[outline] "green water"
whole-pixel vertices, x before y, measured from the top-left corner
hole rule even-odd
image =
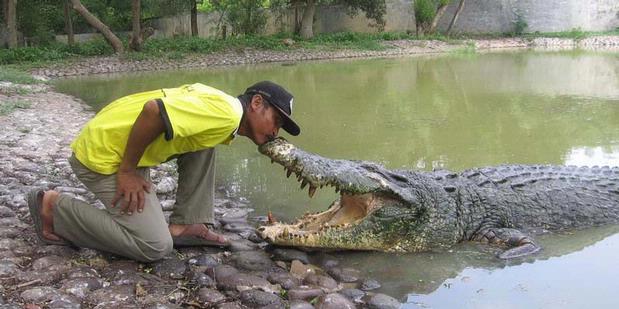
[[[302,128],[302,135],[295,137],[285,136],[302,148],[328,157],[377,161],[390,168],[424,169],[443,168],[460,171],[467,168],[507,163],[526,163],[619,166],[619,54],[572,52],[522,52],[518,53],[473,54],[421,57],[263,65],[188,71],[177,71],[98,76],[57,81],[58,90],[78,96],[97,109],[114,99],[134,92],[197,82],[211,85],[235,95],[254,82],[267,79],[282,83],[295,94],[294,117]],[[457,249],[455,254],[467,258],[449,259],[447,255],[398,255],[364,254],[342,255],[344,261],[366,269],[384,282],[383,291],[399,297],[411,307],[417,302],[432,308],[475,307],[577,308],[581,306],[570,297],[557,303],[551,293],[565,294],[572,289],[557,289],[554,285],[567,286],[575,282],[562,279],[572,266],[560,258],[540,259],[531,265],[550,264],[547,268],[560,270],[544,275],[544,280],[551,280],[540,295],[539,288],[529,288],[526,293],[512,282],[501,287],[501,280],[515,280],[501,272],[507,270],[532,280],[539,271],[523,265],[497,268],[491,263],[478,265],[469,261],[479,256],[477,250]],[[336,196],[334,192],[320,191],[310,200],[295,180],[285,178],[284,170],[259,154],[250,140],[240,137],[231,147],[219,146],[217,182],[235,196],[246,197],[260,216],[271,210],[278,218],[289,219],[307,211],[324,210]],[[590,281],[589,288],[580,287],[579,292],[586,301],[595,298],[618,304],[615,295],[598,286],[616,282],[603,282],[608,276],[588,275],[578,283]],[[412,272],[410,260],[420,261],[414,267],[444,267],[453,276],[472,277],[450,285],[459,289],[440,288],[449,276],[435,277]],[[602,241],[611,243],[596,253],[587,254],[579,261],[589,261],[589,254],[602,260],[610,252],[619,252],[619,239],[615,236]],[[492,283],[499,292],[483,294],[462,281]],[[605,262],[610,274],[619,277],[619,263]],[[459,303],[453,297],[468,297],[476,301]],[[388,272],[374,269],[378,265],[391,265]],[[431,288],[416,283],[435,281]],[[589,246],[577,253],[587,252]]]

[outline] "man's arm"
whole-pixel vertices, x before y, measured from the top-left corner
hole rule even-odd
[[[131,130],[127,143],[124,155],[117,173],[117,190],[111,206],[115,207],[116,204],[122,197],[123,201],[121,208],[121,213],[133,214],[135,211],[142,212],[144,205],[144,191],[150,192],[150,184],[142,177],[136,173],[137,166],[145,150],[158,136],[164,132],[165,126],[160,114],[160,110],[156,101],[149,101],[144,106],[142,111],[136,120]]]

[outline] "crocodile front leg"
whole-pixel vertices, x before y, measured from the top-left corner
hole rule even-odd
[[[508,259],[520,257],[535,253],[539,251],[541,247],[537,245],[533,238],[519,230],[511,228],[487,228],[476,233],[471,239],[471,240],[483,242],[497,245],[506,246],[509,248],[497,256],[502,259]]]

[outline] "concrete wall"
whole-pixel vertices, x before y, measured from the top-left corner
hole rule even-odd
[[[527,32],[553,32],[568,31],[578,28],[585,31],[599,31],[612,30],[619,27],[619,0],[490,0],[468,0],[454,28],[458,32],[478,33],[507,32],[513,31],[517,14],[522,16],[528,25]],[[457,3],[450,5],[439,25],[442,29],[446,28],[456,9]]]
[[[548,32],[569,31],[573,29],[580,29],[584,31],[599,31],[612,30],[619,27],[619,0],[468,0],[454,28],[455,32],[474,33],[500,33],[513,31],[517,14],[521,15],[528,24],[527,32]],[[348,16],[346,8],[339,6],[326,6],[317,8],[314,27],[316,33],[324,33],[344,31],[369,32],[377,32],[373,21],[366,18],[362,12],[353,17]],[[412,7],[413,0],[387,0],[387,9],[385,31],[399,32],[415,30],[414,15]],[[155,36],[171,37],[190,34],[190,26],[189,15],[174,16],[153,21],[157,31]],[[292,32],[294,23],[294,9],[290,11],[270,14],[265,32],[269,34],[284,31]],[[214,14],[198,14],[199,36],[208,37],[215,35],[219,15]],[[446,29],[459,1],[454,0],[439,23],[439,28]]]

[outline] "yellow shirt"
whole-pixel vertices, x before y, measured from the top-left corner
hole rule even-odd
[[[155,166],[170,159],[179,154],[196,151],[222,144],[230,144],[239,125],[243,112],[242,105],[238,99],[214,88],[201,84],[193,84],[167,89],[162,89],[134,94],[116,100],[105,107],[91,120],[87,123],[71,146],[76,158],[89,169],[98,173],[108,175],[117,172],[122,159],[131,129],[146,102],[155,99],[158,103],[162,118],[166,127],[164,134],[159,135],[146,149],[137,166],[142,167]]]

